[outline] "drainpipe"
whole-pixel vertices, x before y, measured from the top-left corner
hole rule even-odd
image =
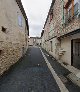
[[[64,0],[60,1],[62,2],[62,17],[63,25],[65,23],[64,18]]]
[[[62,13],[62,24],[66,23],[65,22],[64,17],[64,0],[61,0],[62,10],[61,9]],[[63,31],[61,26],[60,31],[61,29],[61,33],[62,35],[62,31]]]

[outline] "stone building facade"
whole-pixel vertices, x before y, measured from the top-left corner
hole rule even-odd
[[[33,46],[35,41],[34,37],[30,37],[29,40],[29,46]]]
[[[0,0],[0,74],[4,74],[2,73],[7,70],[8,68],[9,70],[9,67],[18,61],[23,55],[27,50],[28,46],[28,37],[29,33],[28,20],[23,7],[21,1],[22,0]]]
[[[43,39],[42,46],[45,49],[58,60],[60,60],[77,68],[80,69],[80,0],[52,0],[52,3],[46,20],[44,27],[44,32],[42,36],[42,41]],[[44,43],[44,47],[43,45]]]
[[[41,37],[36,37],[36,45],[41,46]]]
[[[31,46],[36,45],[34,46],[39,45],[40,47],[41,43],[41,38],[39,37],[30,37],[29,40],[29,46]]]

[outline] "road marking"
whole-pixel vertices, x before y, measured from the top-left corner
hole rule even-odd
[[[45,60],[47,65],[51,72],[53,76],[56,81],[56,83],[57,83],[59,87],[61,92],[70,92],[68,90],[63,83],[54,70],[46,57],[41,49],[40,47],[40,49],[42,54]]]

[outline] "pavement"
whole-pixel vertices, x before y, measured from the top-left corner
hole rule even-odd
[[[47,66],[43,57],[39,48],[35,47],[30,47],[28,50],[28,51],[23,58],[22,58],[14,65],[0,78],[0,92],[60,92],[60,90],[56,82]]]
[[[42,48],[42,51],[44,54],[47,60],[47,63],[46,63],[46,62],[41,52],[40,48],[36,47],[30,47],[24,56],[15,64],[5,73],[4,73],[2,77],[0,77],[0,92],[65,92],[67,91],[61,91],[60,89],[60,85],[62,84],[60,84],[62,81],[63,86],[66,86],[64,87],[68,90],[67,92],[80,92],[80,87],[73,83],[68,77],[69,73],[70,74],[72,73],[67,69],[65,68],[51,56],[44,50]],[[47,65],[48,62],[51,66],[50,66],[52,69],[50,70],[49,68],[48,65]],[[57,80],[60,79],[61,81],[61,82],[58,83],[56,80]],[[53,70],[54,73],[52,75],[52,72],[50,71]],[[56,77],[55,75],[56,73]]]
[[[70,92],[80,92],[80,87],[75,83],[74,83],[69,79],[69,74],[71,76],[70,78],[73,79],[72,77],[71,74],[72,76],[72,72],[71,72],[60,64],[60,63],[47,52],[43,49],[42,50],[47,58],[49,62],[57,74],[64,84],[65,86],[69,91]]]

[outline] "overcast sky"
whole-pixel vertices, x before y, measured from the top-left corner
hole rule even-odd
[[[40,36],[41,34],[41,32],[43,28],[47,15],[51,4],[52,0],[21,0],[22,2],[27,15],[29,23],[29,31],[30,37]]]

